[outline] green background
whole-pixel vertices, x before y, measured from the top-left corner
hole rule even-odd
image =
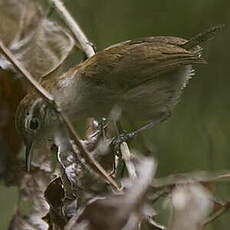
[[[186,172],[200,170],[217,170],[230,168],[230,145],[229,141],[230,133],[230,123],[229,119],[230,111],[230,100],[229,96],[230,80],[230,34],[229,30],[230,22],[230,0],[224,0],[130,0],[118,0],[114,1],[110,0],[66,0],[65,2],[67,7],[78,21],[90,40],[95,44],[98,50],[102,49],[114,43],[134,38],[141,37],[159,35],[170,35],[188,38],[213,25],[226,23],[227,29],[221,33],[213,40],[204,46],[204,55],[208,61],[208,65],[196,66],[196,74],[184,91],[181,101],[177,106],[170,120],[154,129],[145,133],[147,140],[152,146],[158,160],[158,176],[167,175],[173,173]],[[15,211],[15,204],[14,199],[15,189],[6,189],[0,186],[0,229],[5,229],[7,218],[11,215],[5,212],[8,206],[10,214]],[[227,213],[206,229],[229,229],[230,215]],[[230,200],[230,186],[224,185],[217,188],[218,193],[220,198],[224,200]],[[12,202],[7,202],[1,198],[5,197]]]

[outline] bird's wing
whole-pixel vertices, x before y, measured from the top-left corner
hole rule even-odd
[[[106,84],[108,87],[118,89],[120,86],[121,91],[129,89],[137,85],[152,79],[155,77],[167,72],[174,70],[179,67],[195,63],[205,63],[198,53],[186,50],[180,46],[186,40],[172,37],[151,37],[143,40],[129,41],[118,44],[99,52],[93,57],[86,61],[80,70],[80,75],[91,81],[96,81],[100,84]]]
[[[161,42],[161,43],[170,44],[178,46],[181,46],[188,42],[188,40],[179,37],[171,36],[153,36],[149,37],[146,37],[134,39],[133,40],[129,40],[122,42],[114,44],[110,46],[105,49],[106,50],[113,48],[118,47],[122,45],[135,45],[137,44]]]

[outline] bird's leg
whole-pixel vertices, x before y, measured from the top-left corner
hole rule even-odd
[[[111,176],[115,174],[117,169],[118,168],[122,167],[121,173],[122,172],[121,174],[123,174],[124,169],[124,165],[122,160],[120,156],[120,154],[117,159],[116,161],[116,155],[114,155],[114,161],[113,168],[109,175]],[[115,130],[118,136],[121,134],[119,133],[124,133],[123,129],[122,129],[120,121],[112,121],[114,122],[114,126],[116,130]],[[114,146],[114,143],[113,145],[112,143],[113,148],[115,151],[115,153],[119,151],[119,149],[115,149],[120,147],[120,145]],[[111,142],[113,143],[113,141]],[[122,166],[121,165],[122,163]]]
[[[93,122],[88,129],[86,133],[86,138],[84,141],[84,143],[89,151],[93,151],[98,145],[100,141],[105,139],[106,137],[106,129],[108,125],[108,122],[106,118],[103,118],[98,121],[94,120],[90,121]]]
[[[172,113],[168,112],[166,113],[165,113],[158,119],[150,121],[150,122],[143,126],[133,131],[127,133],[125,132],[120,133],[118,136],[113,139],[112,143],[115,153],[118,153],[119,155],[120,149],[120,145],[122,142],[126,142],[131,139],[133,138],[143,131],[147,129],[153,128],[154,127],[158,124],[168,119],[171,115],[171,114]]]
[[[166,114],[160,118],[156,120],[151,121],[145,125],[141,127],[140,128],[135,130],[130,133],[130,136],[133,137],[134,137],[143,131],[147,129],[153,128],[154,127],[158,124],[168,119],[171,115],[171,113],[168,113]]]
[[[100,119],[98,123],[99,134],[100,133],[104,138],[106,135],[106,129],[108,125],[108,121],[109,123],[108,119],[107,119],[103,117],[103,118]]]
[[[120,150],[120,145],[122,142],[126,142],[129,139],[133,137],[129,137],[129,134],[130,133],[126,133],[122,128],[120,121],[114,121],[114,126],[116,130],[117,136],[113,138],[112,142],[111,142],[115,153],[119,156]],[[127,134],[128,136],[126,136]]]
[[[106,118],[102,118],[98,121],[95,120],[96,123],[97,121],[97,125],[95,126],[97,126],[95,130],[90,136],[92,138],[97,136],[101,136],[105,137],[105,132],[108,125],[108,120]]]

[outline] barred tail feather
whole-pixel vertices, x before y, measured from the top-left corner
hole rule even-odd
[[[214,26],[208,29],[203,32],[200,33],[193,37],[188,41],[185,43],[181,45],[181,47],[187,50],[189,50],[193,48],[201,43],[205,42],[214,38],[218,32],[219,32],[225,28],[225,25],[216,25],[218,26]]]

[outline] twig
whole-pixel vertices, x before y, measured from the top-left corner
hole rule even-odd
[[[152,194],[151,195],[149,198],[149,199],[151,202],[151,204],[153,204],[157,202],[160,198],[167,195],[172,191],[172,187],[168,186],[170,187],[165,187],[161,188],[158,190],[157,190]]]
[[[168,176],[161,178],[155,178],[152,184],[152,187],[157,188],[165,187],[170,186],[174,186],[175,184],[182,183],[187,183],[189,180],[192,184],[192,182],[201,183],[208,183],[212,182],[215,183],[229,181],[230,179],[230,171],[224,171],[220,170],[222,171],[210,172],[208,172],[202,171],[190,173],[172,174]]]
[[[92,43],[89,41],[84,33],[81,29],[77,22],[76,22],[66,8],[61,0],[48,0],[54,5],[57,10],[57,11],[61,16],[75,37],[75,39],[79,41],[80,44],[82,49],[86,54],[89,57],[93,56],[95,53]]]
[[[70,121],[67,116],[63,113],[61,109],[55,101],[53,96],[40,85],[24,67],[18,60],[16,60],[14,56],[8,48],[3,44],[1,40],[0,41],[0,48],[4,56],[10,61],[17,71],[19,71],[30,84],[38,93],[51,107],[57,114],[59,118],[63,123],[66,127],[69,132],[70,136],[74,141],[79,150],[79,152],[81,152],[83,156],[82,156],[85,160],[92,168],[96,173],[100,175],[116,189],[120,189],[117,183],[112,179],[98,162],[94,160],[92,156],[90,154],[85,148],[82,144],[79,137],[73,127]]]
[[[95,55],[95,51],[94,51],[92,43],[89,41],[84,33],[81,29],[78,23],[74,19],[66,8],[61,0],[49,0],[55,7],[57,11],[63,19],[66,24],[67,25],[77,41],[79,41],[80,45],[82,49],[88,57]],[[84,147],[81,143],[79,138],[76,132],[68,118],[62,113],[59,114],[59,115],[65,124],[69,132],[74,139],[75,143],[79,149],[85,156],[84,158],[89,165],[94,168],[108,181],[117,189],[119,189],[119,187],[115,181],[110,177],[99,163],[93,159],[93,158]]]
[[[54,99],[52,95],[39,84],[32,76],[22,65],[14,56],[8,48],[3,44],[1,40],[0,41],[0,47],[3,53],[2,54],[10,61],[17,71],[21,73],[27,80],[32,87],[36,89],[36,90],[39,94],[41,96],[50,104],[52,104],[54,103]]]
[[[148,221],[153,227],[154,225],[154,229],[162,230],[166,230],[168,229],[164,226],[160,224],[155,221],[150,217],[149,219],[148,217]]]
[[[229,202],[226,203],[220,208],[216,211],[204,221],[203,225],[205,225],[209,224],[219,217],[226,211],[230,208]]]

